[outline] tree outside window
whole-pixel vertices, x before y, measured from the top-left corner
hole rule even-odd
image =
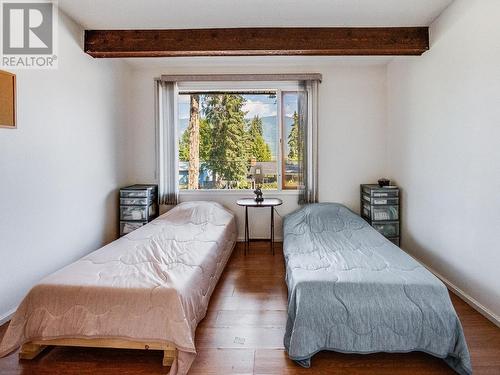
[[[206,93],[180,93],[179,98],[178,122],[179,138],[179,184],[181,189],[253,189],[259,186],[263,189],[297,189],[296,177],[301,151],[299,135],[299,124],[297,110],[297,94],[272,92],[258,93]],[[282,95],[279,109],[278,95]],[[284,142],[287,147],[279,147]],[[283,129],[278,128],[281,122]]]

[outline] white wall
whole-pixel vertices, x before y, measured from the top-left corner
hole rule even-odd
[[[134,182],[154,182],[154,135],[154,90],[153,79],[163,74],[203,73],[277,73],[318,72],[323,74],[323,82],[320,87],[319,140],[319,184],[320,200],[341,202],[355,210],[359,211],[359,184],[377,180],[385,169],[384,158],[386,147],[385,137],[386,125],[386,68],[385,61],[367,63],[361,60],[346,62],[330,58],[289,58],[177,59],[152,62],[154,68],[137,68],[132,77],[131,129],[133,142],[133,154],[130,175]],[[218,201],[239,215],[240,238],[243,238],[244,210],[233,203],[237,198],[249,195],[244,193],[211,192],[203,194],[181,194],[181,200],[195,200],[206,199]],[[269,237],[269,210],[254,210],[250,211],[251,237]],[[265,196],[281,197],[285,204],[276,210],[282,216],[297,208],[297,195],[287,193],[277,194],[265,193]],[[276,239],[282,238],[280,216],[276,216]]]
[[[500,75],[500,2],[496,0],[458,0],[431,26],[431,50],[419,59],[398,58],[388,65],[388,173],[403,189],[402,247],[434,269],[496,316],[500,316]]]
[[[83,31],[64,15],[59,19],[59,68],[53,71],[29,70],[17,72],[18,96],[18,130],[0,129],[0,321],[12,312],[30,287],[42,277],[75,260],[115,238],[117,233],[117,188],[126,182],[125,139],[126,80],[128,69],[123,62],[93,59],[83,53],[82,45]]]

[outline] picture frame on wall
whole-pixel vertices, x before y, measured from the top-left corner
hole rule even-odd
[[[16,120],[16,76],[15,74],[0,70],[0,128],[9,128],[14,129],[17,127]]]

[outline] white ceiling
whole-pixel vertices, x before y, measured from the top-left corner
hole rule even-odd
[[[59,0],[59,8],[87,29],[123,29],[186,28],[250,27],[318,26],[427,26],[454,0]]]

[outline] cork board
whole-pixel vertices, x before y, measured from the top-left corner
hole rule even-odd
[[[16,77],[14,74],[3,71],[0,70],[0,127],[11,128],[16,128]]]

